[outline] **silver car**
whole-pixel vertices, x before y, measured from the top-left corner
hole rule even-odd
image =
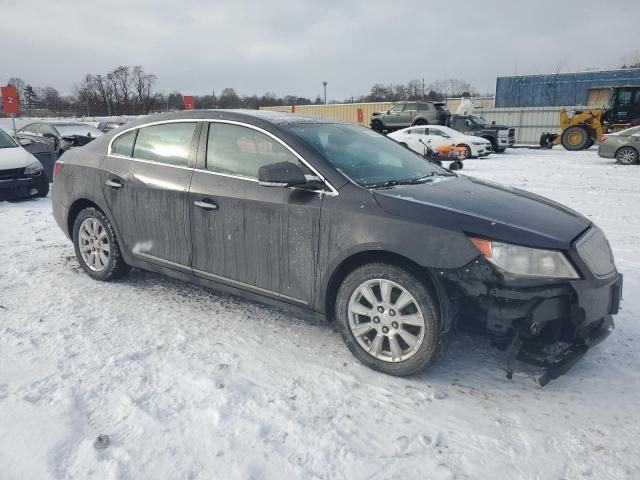
[[[599,156],[606,158],[615,158],[618,162],[625,165],[637,163],[639,159],[640,145],[640,126],[636,126],[619,132],[604,135],[599,146],[598,152]]]

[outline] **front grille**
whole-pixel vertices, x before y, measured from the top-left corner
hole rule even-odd
[[[0,180],[10,180],[22,178],[24,177],[24,168],[18,168],[14,169],[10,169],[0,170]]]
[[[584,235],[579,239],[576,245],[577,250],[581,258],[596,277],[607,277],[616,272],[613,255],[610,245],[603,232],[598,227],[593,227]]]

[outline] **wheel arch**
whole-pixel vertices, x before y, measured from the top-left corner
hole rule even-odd
[[[620,151],[625,148],[629,148],[635,151],[637,156],[637,159],[640,160],[640,152],[638,149],[631,145],[622,145],[615,151],[614,158],[617,159],[617,156]]]
[[[391,251],[381,250],[365,250],[352,254],[341,261],[333,270],[323,292],[323,304],[328,321],[333,322],[336,299],[339,287],[347,276],[356,269],[364,264],[378,262],[388,263],[407,269],[422,279],[429,290],[434,294],[440,305],[442,315],[448,304],[448,300],[445,287],[432,270],[419,264],[407,257]]]

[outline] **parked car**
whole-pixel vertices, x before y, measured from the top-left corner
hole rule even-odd
[[[106,133],[117,128],[118,128],[126,123],[125,121],[100,121],[97,127],[101,132]]]
[[[41,163],[6,132],[0,128],[0,200],[33,196],[45,197],[49,191],[49,182],[45,174]]]
[[[443,145],[449,145],[465,147],[465,154],[464,158],[473,158],[484,157],[488,155],[492,152],[491,142],[483,138],[464,134],[446,126],[433,126],[425,127],[421,126],[407,128],[390,133],[388,136],[405,146],[422,155],[426,149],[425,144],[429,144],[434,148]]]
[[[473,115],[454,115],[450,117],[448,124],[451,128],[466,134],[481,137],[490,141],[494,152],[501,153],[505,151],[507,147],[512,147],[515,143],[515,128],[493,123],[489,124],[484,118]]]
[[[458,325],[483,329],[508,347],[509,354],[549,367],[541,384],[565,371],[594,344],[609,335],[620,301],[622,276],[617,272],[607,238],[592,221],[561,205],[528,192],[449,172],[380,134],[360,126],[332,120],[266,111],[192,111],[151,116],[101,137],[81,149],[70,149],[56,164],[53,186],[53,214],[60,228],[72,239],[78,261],[90,278],[113,281],[134,267],[160,272],[297,312],[334,319],[349,349],[363,364],[394,376],[416,373],[435,361]]]
[[[71,148],[77,146],[82,146],[104,134],[94,126],[77,122],[35,122],[25,126],[17,131],[18,138],[24,138],[46,143],[53,145],[58,156],[62,155],[66,151]]]
[[[621,132],[605,134],[602,138],[598,148],[598,155],[605,158],[615,158],[619,163],[627,165],[637,163],[639,159],[640,145],[640,126],[624,129]]]
[[[446,108],[442,103],[426,102],[414,102],[400,102],[395,104],[387,111],[373,113],[371,121],[371,128],[376,131],[390,131],[407,127],[414,125],[445,125],[449,114]]]

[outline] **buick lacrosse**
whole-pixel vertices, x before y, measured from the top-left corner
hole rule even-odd
[[[609,244],[603,232],[587,218],[555,202],[521,190],[451,173],[374,131],[348,123],[274,112],[213,110],[179,112],[147,117],[100,137],[85,146],[69,150],[55,166],[53,188],[53,213],[59,226],[73,242],[78,261],[86,273],[95,280],[114,280],[133,267],[159,272],[302,313],[310,313],[334,320],[348,348],[362,363],[390,375],[408,375],[420,371],[439,357],[457,327],[487,332],[505,352],[506,373],[511,374],[511,360],[520,359],[543,366],[542,385],[568,370],[587,350],[610,334],[621,297],[622,276],[617,272]]]

